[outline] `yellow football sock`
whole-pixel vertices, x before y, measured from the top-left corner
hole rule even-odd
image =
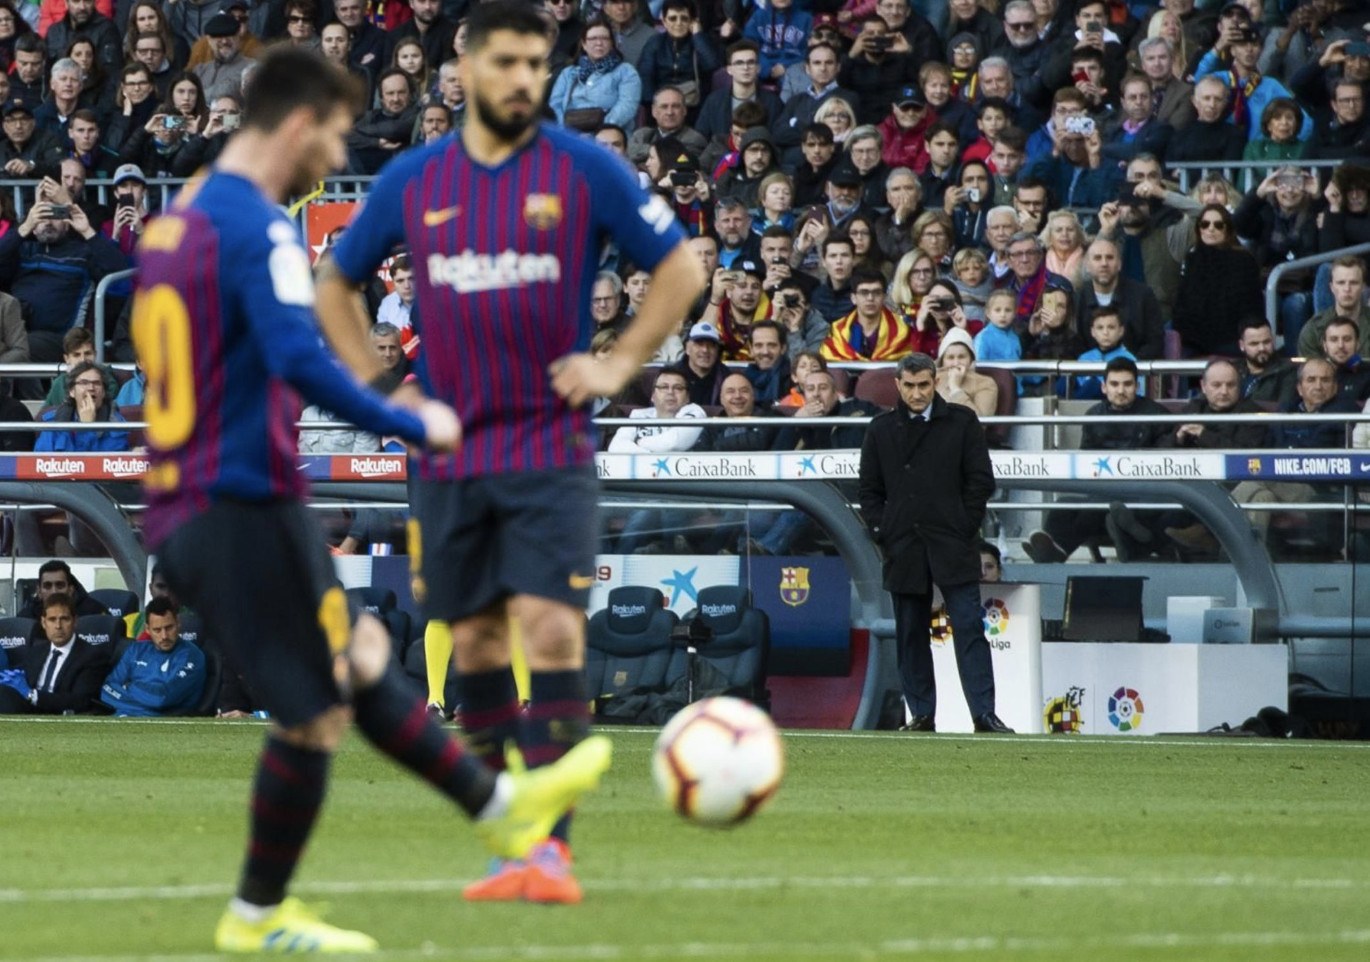
[[[446,707],[444,693],[448,667],[451,662],[453,649],[452,635],[447,623],[431,619],[425,629],[424,642],[428,689],[428,703]],[[527,702],[530,697],[530,675],[517,619],[509,618],[511,665],[520,702]]]
[[[424,642],[428,688],[428,703],[446,707],[444,692],[447,675],[453,652],[452,634],[446,621],[429,620],[425,629]]]
[[[509,621],[509,632],[511,663],[511,667],[514,674],[517,692],[520,703],[527,703],[530,699],[530,673],[521,638],[521,631],[518,619],[511,617]]]

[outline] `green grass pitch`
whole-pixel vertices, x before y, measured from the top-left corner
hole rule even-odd
[[[1370,748],[1361,745],[1206,739],[928,736],[799,732],[786,734],[789,771],[778,799],[752,823],[728,832],[692,828],[660,807],[649,778],[650,731],[612,731],[617,751],[613,772],[581,809],[574,834],[587,901],[579,907],[463,904],[459,888],[484,868],[479,846],[449,805],[352,738],[336,760],[331,798],[297,880],[297,894],[330,903],[328,919],[376,935],[386,960],[748,960],[864,959],[1051,960],[1365,960],[1370,947]],[[51,720],[0,721],[0,961],[213,960],[209,937],[238,872],[250,770],[264,729],[257,723]]]

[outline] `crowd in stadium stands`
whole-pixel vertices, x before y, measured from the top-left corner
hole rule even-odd
[[[1064,395],[1099,400],[1099,414],[1134,410],[1102,377],[995,376],[994,364],[1018,360],[1146,361],[1167,357],[1234,359],[1239,400],[1292,410],[1365,408],[1370,381],[1360,356],[1370,348],[1364,262],[1349,256],[1280,276],[1277,316],[1265,318],[1264,278],[1285,262],[1370,241],[1370,1],[1351,0],[547,0],[543,10],[554,45],[546,117],[599,140],[671,204],[713,280],[655,359],[677,376],[645,378],[595,406],[602,415],[696,412],[705,417],[793,416],[775,428],[605,429],[601,441],[612,450],[738,450],[851,445],[851,430],[803,425],[813,415],[865,414],[894,395],[828,362],[891,361],[917,350],[939,359],[938,391],[984,415],[1012,411],[1016,396]],[[148,178],[188,176],[215,157],[241,120],[242,91],[262,50],[273,44],[307,45],[347,68],[367,91],[348,141],[349,173],[372,174],[397,154],[460,128],[467,106],[456,64],[464,52],[466,0],[0,0],[0,165],[10,179],[38,183],[19,200],[0,190],[0,361],[65,361],[68,381],[53,386],[41,417],[111,419],[141,403],[141,379],[121,384],[82,365],[95,282],[134,263],[137,239],[155,204]],[[400,380],[423,347],[410,323],[415,268],[401,252],[367,295],[378,322],[375,344]],[[632,318],[651,280],[626,251],[605,249],[589,307],[603,351]],[[127,434],[40,434],[37,445],[52,450],[122,450]],[[1334,371],[1335,397],[1304,391],[1293,357],[1326,357]],[[1047,528],[1030,554],[1048,560],[1107,534]],[[377,451],[385,439],[325,432],[305,438],[307,450]],[[131,361],[126,306],[107,346],[111,357]],[[790,544],[783,515],[752,546]],[[1120,518],[1163,542],[1192,523],[1151,526]],[[622,547],[640,551],[653,518],[628,527]],[[43,398],[38,380],[15,382],[18,397]],[[101,205],[87,180],[114,182]],[[1204,445],[1201,432],[1171,442]],[[1200,392],[1210,411],[1229,409]]]

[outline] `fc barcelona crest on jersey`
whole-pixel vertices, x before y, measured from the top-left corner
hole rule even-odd
[[[529,226],[538,230],[550,230],[559,224],[563,215],[562,203],[560,195],[535,193],[527,196],[524,206],[524,219]]]
[[[796,607],[804,604],[810,595],[809,576],[810,569],[806,567],[781,567],[780,595],[783,601],[788,605]]]

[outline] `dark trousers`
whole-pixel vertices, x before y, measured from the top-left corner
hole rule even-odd
[[[956,585],[940,585],[954,636],[955,652],[964,696],[972,718],[995,712],[995,690],[990,650],[985,635],[978,582]],[[912,714],[932,716],[936,711],[936,687],[930,638],[932,594],[922,595],[892,593],[895,614],[899,674],[904,696]]]

